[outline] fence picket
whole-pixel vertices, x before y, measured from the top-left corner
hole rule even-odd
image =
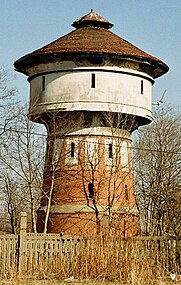
[[[59,234],[38,234],[26,233],[26,217],[25,213],[23,217],[24,221],[21,225],[20,235],[0,235],[0,273],[1,277],[10,274],[33,272],[47,270],[53,273],[58,273],[63,267],[68,272],[70,272],[72,265],[79,261],[80,263],[86,265],[80,270],[84,270],[86,277],[88,274],[88,260],[91,264],[98,254],[100,258],[98,266],[105,263],[105,267],[109,267],[109,263],[111,263],[112,253],[113,251],[115,253],[114,257],[115,265],[117,265],[121,262],[129,261],[133,259],[140,260],[145,259],[150,260],[154,265],[158,260],[167,270],[172,270],[176,264],[180,264],[180,255],[181,237],[139,237],[123,239],[116,237],[108,237],[103,236],[90,238],[63,236]],[[99,243],[95,243],[95,240],[98,239]]]

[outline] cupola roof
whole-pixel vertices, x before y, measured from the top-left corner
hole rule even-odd
[[[91,57],[98,56],[104,58],[104,57],[115,58],[122,60],[137,61],[145,65],[152,66],[154,71],[152,76],[156,78],[167,72],[169,68],[164,62],[140,49],[129,42],[123,39],[109,30],[113,26],[110,22],[103,18],[91,9],[91,12],[77,20],[71,25],[77,29],[40,48],[22,57],[14,63],[15,69],[20,72],[29,75],[28,69],[33,66],[45,63],[50,63],[77,57]]]
[[[104,28],[109,29],[114,26],[114,25],[95,12],[92,8],[91,11],[86,15],[80,18],[73,22],[72,26],[76,28],[77,29],[83,27],[100,27]]]

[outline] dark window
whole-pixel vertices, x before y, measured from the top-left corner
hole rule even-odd
[[[141,80],[141,94],[143,94],[143,80]]]
[[[95,88],[95,74],[92,74],[91,81],[91,88]]]
[[[125,198],[127,201],[129,197],[128,196],[128,188],[126,184],[125,187]]]
[[[71,157],[74,158],[75,146],[75,145],[72,141],[71,146]]]
[[[109,158],[113,158],[113,151],[112,144],[109,144],[109,149],[108,147],[109,154]]]
[[[91,57],[89,58],[88,59],[91,64],[103,64],[103,59],[100,57]]]
[[[42,79],[42,91],[45,91],[46,83],[45,76],[43,76]]]
[[[93,185],[94,184],[90,182],[88,185],[89,198],[93,198],[94,194]]]

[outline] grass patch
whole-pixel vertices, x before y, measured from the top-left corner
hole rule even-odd
[[[83,285],[81,284],[88,285],[134,285],[138,285],[136,284],[143,285],[153,284],[155,285],[180,285],[181,283],[181,276],[177,276],[176,280],[172,281],[171,281],[169,276],[163,278],[161,278],[158,280],[153,280],[153,283],[151,283],[148,281],[144,281],[140,283],[137,283],[141,281],[137,280],[132,280],[131,283],[126,281],[124,282],[100,280],[99,281],[95,280],[75,280],[70,282],[58,280],[34,280],[30,279],[22,280],[2,280],[0,281],[0,285],[65,285],[69,284],[76,285]]]
[[[5,273],[1,276],[0,285],[55,285],[72,284],[77,285],[81,284],[94,285],[107,285],[111,284],[116,285],[174,285],[181,285],[181,278],[179,278],[180,270],[180,259],[173,258],[171,248],[167,248],[164,243],[152,241],[146,243],[139,240],[134,241],[130,239],[126,240],[119,239],[107,236],[100,236],[80,241],[76,246],[76,250],[70,251],[64,250],[64,254],[56,255],[42,254],[37,257],[34,253],[24,264],[22,262],[21,275],[16,271],[10,270],[4,265]],[[172,282],[170,278],[170,272],[177,273],[177,279]],[[76,276],[72,282],[63,282],[69,276]],[[49,249],[47,246],[47,254]]]

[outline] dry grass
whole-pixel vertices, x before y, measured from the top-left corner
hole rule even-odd
[[[138,284],[138,280],[134,280],[136,281],[131,283],[129,282],[116,282],[101,280],[103,281],[89,280],[82,280],[78,281],[76,280],[72,282],[67,283],[69,282],[54,280],[49,281],[41,280],[23,280],[25,281],[17,280],[5,280],[3,281],[4,280],[0,281],[0,285],[65,285],[69,284],[76,285],[84,285],[82,284],[89,285],[133,285]],[[160,280],[154,281],[153,285],[180,285],[181,283],[181,278],[179,277],[176,278],[178,279],[174,281],[170,281],[168,277],[167,278],[163,278]],[[139,285],[147,285],[151,283],[149,281],[145,283],[139,283]]]
[[[87,241],[86,244],[79,244],[76,255],[69,258],[63,257],[54,261],[51,259],[47,266],[47,261],[44,257],[39,264],[38,268],[33,268],[31,265],[23,276],[7,275],[5,279],[0,281],[0,285],[57,285],[68,284],[62,280],[64,280],[69,276],[75,276],[74,281],[68,283],[76,285],[80,284],[95,285],[110,285],[108,284],[118,285],[181,285],[181,279],[178,274],[176,281],[171,281],[169,274],[169,268],[174,272],[180,273],[178,264],[171,263],[168,267],[168,259],[158,253],[157,255],[151,256],[142,256],[142,249],[130,242],[123,243],[121,240],[113,240],[108,237],[98,237]]]

